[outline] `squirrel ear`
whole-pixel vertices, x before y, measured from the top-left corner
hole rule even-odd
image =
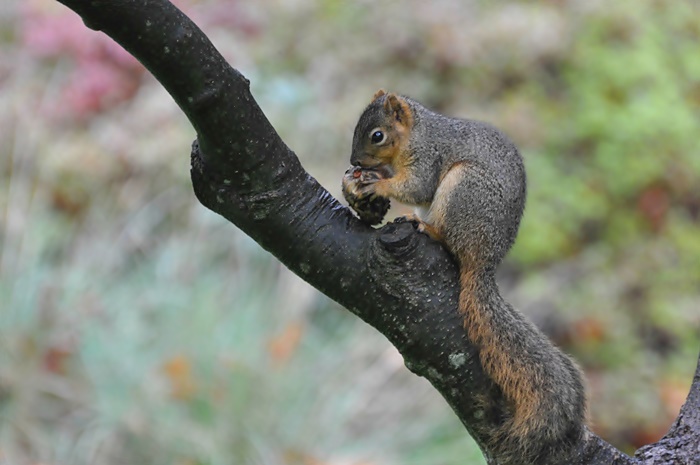
[[[372,102],[385,95],[386,93],[386,91],[382,88],[380,88],[374,95],[371,101]]]
[[[401,123],[406,126],[411,126],[413,121],[412,113],[407,101],[403,98],[393,93],[388,94],[384,104],[384,108],[387,114],[392,115],[396,121]]]

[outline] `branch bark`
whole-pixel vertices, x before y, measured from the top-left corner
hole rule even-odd
[[[657,443],[640,448],[635,455],[645,465],[677,464],[688,465],[700,463],[700,359],[699,359],[689,394],[681,410],[679,415],[667,434]]]
[[[249,82],[226,62],[198,27],[167,0],[58,0],[81,16],[88,27],[104,32],[136,57],[159,80],[190,120],[199,135],[192,148],[192,180],[195,193],[202,204],[231,221],[302,278],[384,334],[403,354],[407,368],[428,380],[441,393],[483,450],[490,464],[502,463],[485,448],[485,432],[493,429],[506,407],[496,387],[482,372],[475,348],[468,341],[456,308],[459,289],[457,267],[445,250],[414,230],[410,224],[390,224],[376,231],[360,222],[303,169],[294,153],[283,143],[249,92]],[[542,464],[582,464],[593,465],[642,463],[630,458],[587,430],[569,457],[548,457]],[[670,435],[681,438],[687,428],[684,418],[694,421],[697,446],[698,377],[696,373],[695,396]],[[487,412],[477,406],[485,403],[493,407]],[[677,463],[656,461],[643,463]]]

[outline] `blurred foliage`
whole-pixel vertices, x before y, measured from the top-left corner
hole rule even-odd
[[[427,383],[409,374],[395,350],[375,332],[303,284],[237,230],[196,203],[188,179],[188,147],[195,134],[167,95],[130,56],[54,2],[35,0],[0,4],[0,369],[0,463],[110,463],[343,465],[484,463],[454,415]],[[685,398],[696,359],[700,329],[700,155],[693,139],[700,131],[700,14],[694,3],[654,1],[432,2],[342,2],[330,0],[184,1],[177,2],[198,23],[230,61],[251,79],[254,95],[285,141],[297,152],[305,167],[337,197],[355,120],[375,90],[382,87],[408,94],[447,114],[489,120],[506,131],[523,150],[529,177],[529,199],[519,240],[501,274],[502,287],[511,300],[581,362],[588,375],[594,429],[620,447],[631,449],[662,436]]]

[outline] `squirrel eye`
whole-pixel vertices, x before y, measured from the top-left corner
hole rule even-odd
[[[385,139],[385,135],[383,131],[379,130],[375,130],[371,135],[370,138],[372,143],[374,144],[378,144],[382,143]]]

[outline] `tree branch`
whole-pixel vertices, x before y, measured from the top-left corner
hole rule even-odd
[[[456,308],[459,290],[457,266],[441,246],[416,232],[410,224],[390,224],[376,231],[360,222],[302,168],[295,154],[283,143],[250,94],[248,81],[227,63],[197,26],[167,0],[58,0],[81,16],[88,27],[103,31],[135,56],[159,80],[190,120],[199,135],[192,148],[192,179],[195,192],[202,204],[231,221],[302,278],[379,330],[400,350],[410,371],[427,378],[447,401],[483,450],[488,432],[494,430],[507,407],[498,390],[482,372],[475,349],[468,341]],[[569,457],[550,457],[541,464],[638,464],[587,430]],[[500,461],[484,450],[490,464]],[[476,408],[487,399],[490,410]],[[698,392],[690,403],[697,409]],[[681,431],[682,418],[675,431]]]
[[[679,415],[667,434],[659,442],[641,448],[635,455],[644,465],[677,464],[697,464],[700,456],[700,357],[699,359],[689,394],[681,410]]]

